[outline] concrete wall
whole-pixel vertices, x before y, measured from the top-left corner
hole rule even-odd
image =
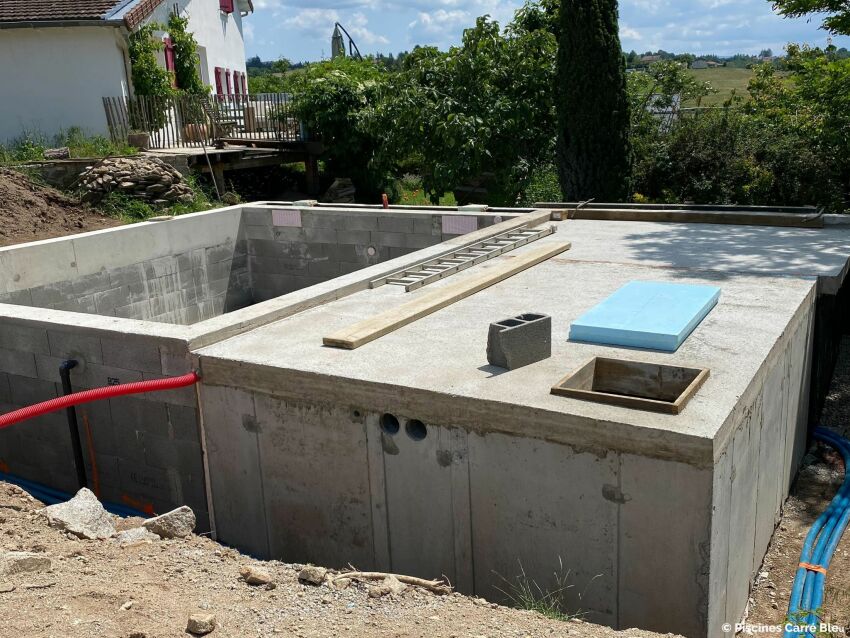
[[[814,293],[787,328],[786,338],[777,346],[757,379],[730,418],[733,424],[731,438],[725,447],[719,449],[713,480],[710,574],[711,572],[709,635],[721,637],[723,623],[735,623],[743,617],[753,577],[758,571],[781,514],[781,510],[806,450],[808,430],[808,405],[814,330]]]
[[[72,126],[80,127],[90,133],[109,134],[101,97],[127,95],[128,85],[121,35],[117,28],[99,26],[28,29],[0,29],[0,82],[4,96],[0,103],[0,143],[11,141],[26,132],[40,133],[51,137]]]
[[[462,233],[444,233],[444,214],[356,209],[339,212],[308,208],[283,216],[280,209],[246,207],[243,218],[255,302],[266,300],[440,243]],[[487,227],[495,223],[493,215],[451,215],[471,231]]]
[[[77,411],[90,488],[106,501],[160,513],[187,503],[197,512],[200,530],[209,528],[195,391],[192,387],[179,390],[120,398],[83,405]],[[178,339],[129,333],[102,327],[94,328],[3,316],[0,320],[0,414],[61,395],[60,363],[71,358],[80,363],[71,373],[73,389],[78,390],[184,374],[192,368],[186,343]],[[78,489],[66,417],[64,410],[0,430],[0,470],[68,492]]]
[[[0,294],[0,303],[7,303],[133,319],[188,325],[244,307],[252,303],[245,242],[231,238],[222,243],[197,248],[117,267],[104,266],[99,272]]]
[[[400,432],[391,436],[381,430],[379,413],[364,394],[362,405],[339,405],[332,395],[319,402],[293,396],[282,383],[275,396],[216,384],[211,374],[203,389],[202,400],[215,522],[219,539],[261,556],[342,567],[348,564],[433,578],[444,573],[460,590],[499,600],[522,572],[546,590],[559,588],[554,573],[569,574],[568,605],[593,620],[621,628],[636,627],[697,637],[723,635],[721,624],[740,620],[753,574],[758,570],[806,444],[806,406],[814,305],[812,291],[772,350],[729,418],[722,438],[717,438],[715,466],[702,467],[614,450],[582,449],[523,436],[483,432],[459,413],[455,423],[426,423],[427,437],[417,441],[406,434],[406,425],[417,414],[399,414]],[[243,369],[244,376],[232,384],[246,386],[252,373]],[[202,369],[218,363],[201,359]]]

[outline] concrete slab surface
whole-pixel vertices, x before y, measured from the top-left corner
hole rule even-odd
[[[418,293],[388,286],[353,294],[199,351],[203,371],[211,383],[228,385],[228,379],[242,388],[319,401],[334,392],[336,401],[376,409],[407,410],[410,417],[442,423],[457,423],[474,430],[520,434],[597,449],[613,449],[707,466],[723,451],[734,407],[750,388],[759,382],[783,334],[810,313],[817,275],[836,276],[842,270],[838,244],[841,235],[826,231],[733,228],[724,230],[761,247],[761,255],[736,258],[727,250],[725,261],[685,247],[686,232],[677,225],[605,222],[567,222],[558,225],[558,232],[538,242],[572,240],[574,249],[351,352],[322,347],[322,336],[409,300]],[[567,342],[569,323],[625,284],[635,280],[670,281],[719,286],[723,290],[719,304],[676,353],[667,353]],[[667,416],[550,395],[553,383],[595,356],[710,368],[710,378],[681,415]],[[532,311],[553,316],[553,357],[509,373],[486,364],[487,327],[492,320]],[[736,268],[764,269],[796,251],[800,258],[780,270],[786,277],[740,274]],[[814,252],[815,238],[801,248],[796,233],[818,233],[823,250]],[[466,272],[478,271],[523,254],[521,249]],[[661,238],[673,234],[673,246],[665,252]],[[784,235],[784,239],[771,242],[763,230]],[[460,274],[429,287],[451,286]]]

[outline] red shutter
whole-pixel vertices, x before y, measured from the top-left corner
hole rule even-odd
[[[241,91],[240,73],[235,71],[234,71],[233,75],[234,85],[234,95],[239,96]]]
[[[226,81],[227,95],[232,95],[232,94],[231,72],[228,68],[225,72],[226,74]]]
[[[222,12],[229,14],[234,12],[234,0],[220,0],[220,8]]]
[[[220,67],[215,67],[215,75],[216,95],[223,95],[222,76],[223,69]]]
[[[244,95],[248,95],[247,74],[242,72],[241,76],[242,90],[242,94]]]
[[[176,76],[175,55],[173,44],[171,39],[167,37],[164,40],[164,49],[166,70],[172,75],[172,87],[177,88]]]

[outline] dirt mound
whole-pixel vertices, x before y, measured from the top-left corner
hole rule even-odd
[[[621,633],[589,623],[549,619],[535,612],[510,609],[459,594],[437,595],[418,586],[407,586],[394,579],[370,581],[340,577],[328,578],[333,571],[274,561],[260,562],[202,536],[160,540],[156,535],[137,535],[139,519],[117,519],[116,528],[131,531],[107,540],[85,540],[50,526],[44,517],[35,514],[42,504],[15,486],[0,481],[0,635],[27,638],[62,636],[66,638],[141,637],[146,638],[187,637],[187,626],[201,633],[212,629],[211,638],[275,637],[328,638],[345,636],[349,638],[398,637],[413,638],[563,636],[574,638],[662,638],[656,634],[636,630]]]
[[[37,184],[21,173],[5,168],[0,168],[0,246],[56,237],[119,225],[119,221],[102,215],[90,208],[51,188]]]

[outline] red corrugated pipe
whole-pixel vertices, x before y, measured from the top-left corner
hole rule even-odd
[[[0,429],[4,428],[25,420],[81,404],[120,396],[153,392],[180,388],[193,385],[200,380],[200,376],[194,371],[183,376],[147,381],[103,387],[84,391],[71,394],[26,407],[0,416]]]

